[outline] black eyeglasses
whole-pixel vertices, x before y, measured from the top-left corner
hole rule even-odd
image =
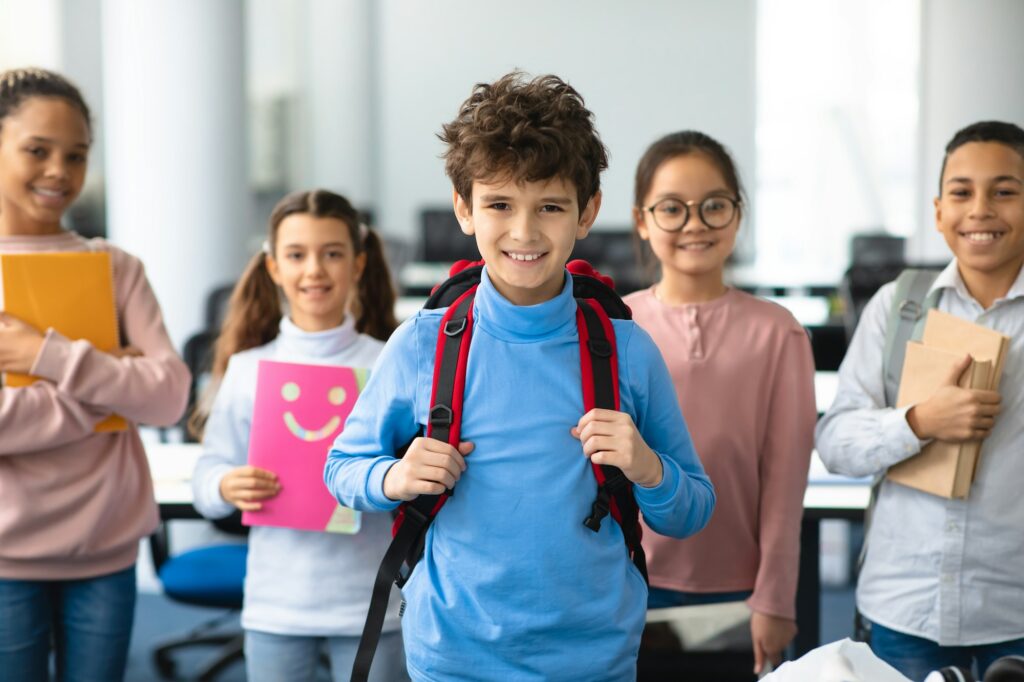
[[[665,198],[645,209],[651,213],[657,227],[668,232],[678,232],[686,225],[690,217],[690,207],[696,203],[698,216],[703,224],[712,230],[723,229],[731,223],[741,203],[738,199],[732,197],[713,195],[699,201],[693,200],[686,202],[673,198]]]

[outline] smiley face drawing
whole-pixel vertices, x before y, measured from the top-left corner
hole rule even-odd
[[[341,424],[341,418],[339,414],[332,415],[324,425],[317,429],[310,429],[301,425],[292,410],[286,410],[283,414],[284,422],[290,433],[301,440],[308,442],[316,442],[327,438],[334,434]],[[300,385],[294,381],[288,381],[281,388],[281,398],[287,402],[293,403],[301,399],[302,393]],[[343,406],[347,398],[347,391],[341,386],[332,386],[327,392],[326,398],[327,402],[339,408]]]
[[[248,457],[249,465],[275,472],[282,486],[281,493],[265,502],[261,510],[243,514],[243,523],[285,527],[296,529],[349,533],[358,532],[360,526],[359,513],[340,506],[323,483],[323,470],[331,441],[343,430],[344,425],[369,377],[367,369],[324,365],[309,365],[262,359],[259,363]]]

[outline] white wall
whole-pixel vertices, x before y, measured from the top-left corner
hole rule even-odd
[[[59,69],[62,64],[61,27],[64,20],[61,0],[35,0],[28,2],[21,0],[0,0],[0,71],[12,68],[32,66],[50,69]]]
[[[921,145],[921,167],[918,198],[921,209],[921,226],[907,254],[924,260],[948,260],[948,248],[935,230],[932,200],[936,195],[945,145],[957,130],[978,120],[1004,120],[1024,126],[1024,3],[1019,0],[927,0],[922,7],[922,102],[920,123]]]
[[[597,225],[622,226],[629,225],[634,167],[646,146],[664,133],[687,128],[701,129],[723,140],[734,153],[748,187],[754,187],[755,61],[755,0],[726,0],[712,3],[695,0],[654,0],[642,3],[524,0],[511,5],[475,0],[438,0],[430,2],[382,0],[376,4],[375,31],[378,37],[376,63],[379,167],[375,183],[380,226],[400,234],[415,235],[421,206],[450,203],[451,187],[443,173],[442,145],[436,138],[442,123],[451,120],[475,83],[494,80],[516,66],[532,74],[556,73],[578,89],[596,116],[596,126],[611,154],[609,170],[603,175],[604,204]]]

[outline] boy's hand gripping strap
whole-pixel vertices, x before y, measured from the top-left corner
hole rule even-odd
[[[353,665],[351,682],[366,682],[380,637],[393,583],[402,588],[420,557],[426,532],[435,516],[453,491],[449,490],[439,495],[421,495],[401,505],[393,527],[393,539],[380,565],[375,581],[367,618]],[[437,346],[433,389],[426,436],[444,441],[457,448],[459,444],[463,395],[472,322],[472,307],[476,286],[459,297],[448,309],[441,321]],[[402,563],[407,564],[407,572],[402,573]]]
[[[592,299],[577,299],[577,322],[579,335],[584,405],[585,413],[595,408],[619,410],[619,400],[617,354],[614,332],[611,321],[598,303]],[[642,532],[639,523],[639,510],[633,494],[632,483],[617,466],[592,464],[598,487],[597,496],[592,506],[591,513],[582,523],[593,532],[599,532],[603,518],[610,513],[622,530],[627,548],[634,563],[646,581],[648,577],[645,556],[641,543]]]

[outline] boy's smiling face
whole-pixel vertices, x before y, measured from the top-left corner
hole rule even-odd
[[[969,142],[954,150],[947,159],[941,187],[941,196],[935,199],[936,226],[957,258],[961,273],[970,289],[973,282],[1011,285],[1024,261],[1024,158],[1012,148],[999,142]]]
[[[552,299],[560,293],[564,284],[564,267],[576,241],[586,236],[597,215],[601,200],[600,192],[591,198],[583,211],[579,209],[576,188],[571,181],[557,177],[544,181],[473,181],[471,206],[455,191],[454,196],[455,212],[464,233],[475,236],[478,248],[486,263],[489,276],[496,289],[514,305],[533,305]]]

